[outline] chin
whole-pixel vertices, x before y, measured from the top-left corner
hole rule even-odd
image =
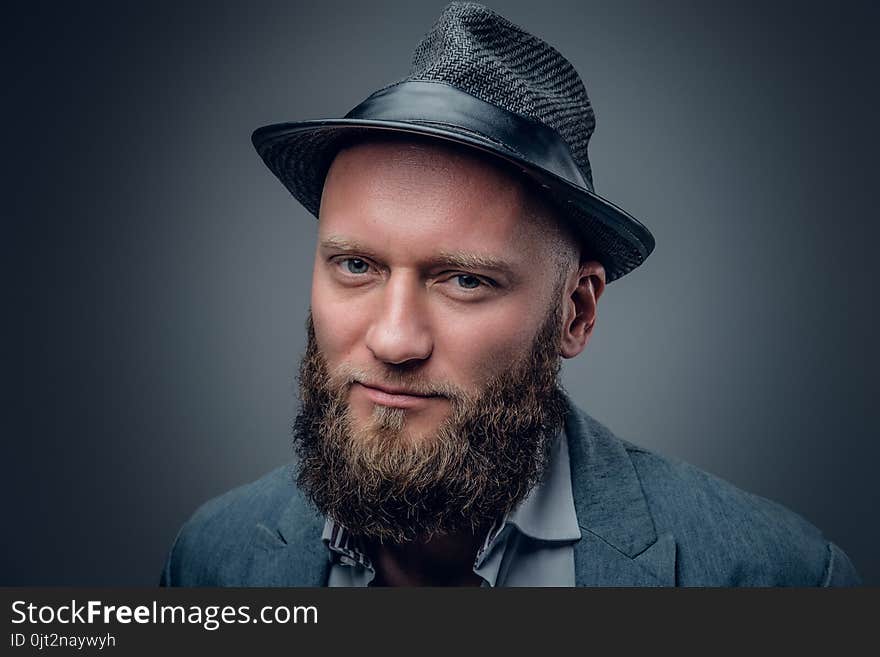
[[[364,408],[352,407],[352,418],[356,428],[365,435],[372,437],[376,437],[383,433],[386,437],[393,436],[402,442],[412,445],[424,444],[435,439],[444,420],[448,417],[448,412],[394,408],[375,404],[369,404]]]
[[[400,440],[411,445],[424,445],[437,439],[439,427],[439,423],[425,424],[427,423],[412,422],[404,420],[404,427],[400,430],[399,435]]]

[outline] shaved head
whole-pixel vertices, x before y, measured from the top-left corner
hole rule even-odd
[[[447,140],[431,138],[416,134],[385,131],[375,131],[362,136],[341,148],[337,154],[337,161],[343,153],[364,145],[395,145],[394,156],[413,162],[418,161],[423,168],[432,153],[446,155],[438,161],[437,167],[446,166],[449,158],[463,162],[476,161],[495,169],[508,185],[519,188],[522,205],[522,215],[529,223],[539,227],[541,236],[547,243],[557,275],[557,285],[561,283],[567,276],[577,268],[585,253],[580,241],[562,218],[562,212],[537,182],[515,164],[482,151]]]

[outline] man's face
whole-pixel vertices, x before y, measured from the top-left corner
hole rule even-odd
[[[488,381],[498,377],[527,354],[549,312],[562,302],[557,284],[558,274],[546,224],[529,216],[530,206],[523,186],[502,169],[448,147],[418,142],[362,143],[339,154],[326,179],[320,212],[318,243],[314,266],[311,309],[317,346],[331,374],[348,377],[351,382],[347,395],[352,426],[362,429],[390,415],[402,422],[401,435],[412,444],[430,440],[449,413],[455,395],[480,395]]]
[[[299,369],[302,406],[293,429],[300,466],[297,482],[319,509],[361,536],[400,543],[445,534],[484,531],[522,500],[544,471],[553,441],[561,427],[566,405],[558,384],[563,291],[548,227],[529,217],[525,196],[516,179],[480,160],[439,146],[385,143],[360,145],[337,156],[326,183],[320,216],[307,352]]]

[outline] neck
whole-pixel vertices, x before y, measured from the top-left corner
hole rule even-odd
[[[370,557],[377,571],[373,586],[479,586],[483,580],[472,571],[476,554],[484,539],[486,531],[441,535],[426,541],[415,541],[403,544],[371,543],[369,547]]]

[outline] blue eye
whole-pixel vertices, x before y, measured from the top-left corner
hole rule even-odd
[[[348,258],[344,260],[345,266],[348,272],[354,274],[363,274],[369,272],[369,265],[363,260],[356,258]]]
[[[458,281],[460,287],[467,289],[475,289],[481,285],[481,281],[477,277],[470,275],[457,275],[456,277]]]

